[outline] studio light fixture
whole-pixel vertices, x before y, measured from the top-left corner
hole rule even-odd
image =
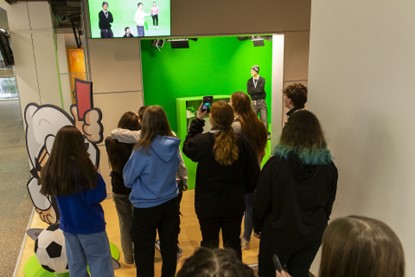
[[[172,48],[189,48],[189,40],[195,41],[195,42],[199,39],[197,38],[171,38],[173,39],[169,39],[166,41],[170,42]]]
[[[159,52],[160,50],[161,52],[161,48],[163,48],[165,41],[166,40],[160,39],[156,39],[152,41],[152,46],[157,48]]]
[[[173,39],[169,40],[171,45],[171,48],[189,48],[189,43],[187,38],[181,38],[177,39]]]
[[[252,41],[254,46],[256,47],[260,46],[264,46],[265,45],[264,42],[264,37],[260,36],[251,36],[251,41]]]

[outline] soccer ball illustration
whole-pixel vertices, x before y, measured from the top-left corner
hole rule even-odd
[[[45,229],[40,233],[35,242],[34,251],[39,262],[42,267],[46,270],[51,272],[62,273],[68,271],[67,259],[65,245],[65,241],[63,231],[59,228],[59,224],[54,224]]]

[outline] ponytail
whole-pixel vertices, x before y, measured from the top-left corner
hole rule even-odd
[[[232,128],[228,128],[219,131],[215,133],[215,142],[213,148],[214,156],[216,161],[221,165],[225,166],[229,166],[233,164],[237,160],[239,156],[239,149],[236,143],[236,135]]]

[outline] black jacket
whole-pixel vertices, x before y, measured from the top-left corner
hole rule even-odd
[[[259,172],[259,168],[256,155],[246,138],[242,136],[237,136],[237,144],[239,148],[239,158],[230,166],[223,166],[216,162],[213,152],[214,138],[214,134],[210,132],[202,134],[204,121],[199,119],[196,119],[192,121],[188,134],[184,143],[183,153],[197,164],[195,194],[195,209],[198,217],[220,217],[242,215],[245,209],[245,204],[244,195],[255,190],[257,180]]]
[[[289,153],[284,157],[277,155],[271,158],[265,165],[259,177],[253,211],[253,219],[254,229],[257,233],[261,232],[267,236],[271,236],[285,243],[299,243],[321,238],[332,210],[332,206],[336,195],[338,173],[336,167],[330,157],[326,163],[320,164],[304,164],[303,160],[295,153]]]
[[[129,195],[132,189],[125,187],[123,177],[123,169],[131,154],[134,147],[134,144],[121,143],[110,137],[105,138],[105,144],[108,155],[108,158],[111,165],[111,169],[112,169],[110,174],[111,178],[112,190],[115,193],[125,195]]]
[[[257,83],[257,84],[256,88],[253,81],[253,78],[250,78],[247,83],[247,91],[249,95],[250,95],[252,100],[264,99],[266,98],[265,87],[265,80],[263,77],[259,76]]]
[[[111,29],[111,23],[113,22],[113,18],[112,13],[108,11],[108,18],[105,16],[104,11],[101,10],[99,13],[99,28],[102,29]]]

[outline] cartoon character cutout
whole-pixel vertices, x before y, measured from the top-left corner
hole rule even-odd
[[[25,109],[24,116],[26,131],[26,145],[31,166],[31,176],[27,184],[28,191],[33,204],[42,221],[51,224],[57,223],[59,219],[59,212],[54,197],[45,196],[40,193],[40,173],[42,168],[48,159],[51,151],[56,134],[62,126],[72,125],[78,128],[84,136],[86,146],[92,161],[98,169],[100,153],[97,144],[103,141],[103,127],[101,123],[102,115],[101,110],[97,108],[91,108],[85,111],[82,117],[78,116],[78,105],[72,105],[70,109],[71,116],[64,110],[57,106],[47,104],[45,105],[39,105],[35,103],[29,103]]]

